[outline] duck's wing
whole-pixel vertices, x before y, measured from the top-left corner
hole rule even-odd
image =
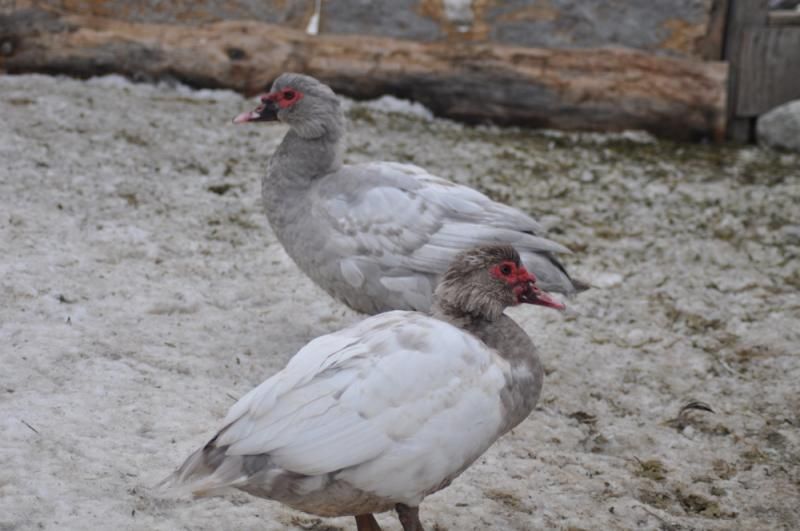
[[[190,457],[173,478],[176,483],[188,483],[195,492],[212,492],[223,487],[245,485],[266,467],[312,477],[352,469],[382,459],[404,459],[400,466],[415,466],[444,449],[446,458],[436,460],[428,474],[458,470],[486,448],[500,433],[502,402],[499,394],[508,379],[506,362],[477,338],[441,321],[418,313],[398,311],[377,315],[344,330],[315,339],[297,353],[286,368],[247,394],[229,410],[224,427],[207,446]]]
[[[431,285],[459,252],[476,246],[502,243],[513,245],[545,290],[571,294],[577,289],[554,254],[570,252],[567,248],[542,236],[542,228],[534,219],[516,209],[494,201],[478,191],[434,176],[415,166],[395,163],[369,163],[345,167],[324,179],[317,188],[313,203],[316,215],[326,218],[329,232],[326,242],[332,256],[338,256],[342,277],[356,288],[375,275],[386,289],[403,294],[410,308],[428,310]],[[421,276],[427,281],[421,284]]]

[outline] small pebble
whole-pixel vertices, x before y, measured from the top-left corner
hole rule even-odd
[[[642,330],[637,328],[630,331],[627,335],[626,342],[629,346],[634,347],[638,347],[643,345],[648,342],[649,338],[646,333]]]
[[[786,225],[781,228],[781,231],[785,239],[789,243],[796,244],[800,244],[800,225]]]
[[[608,272],[603,272],[605,273],[600,273],[595,276],[592,281],[591,284],[599,288],[608,288],[620,285],[622,283],[623,277],[621,274]]]

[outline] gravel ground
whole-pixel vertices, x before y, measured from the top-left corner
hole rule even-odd
[[[409,160],[535,214],[575,254],[564,259],[574,273],[597,287],[571,300],[566,314],[531,307],[512,311],[538,344],[547,369],[543,398],[534,413],[448,488],[423,503],[423,523],[435,530],[533,529],[800,529],[800,157],[752,149],[660,143],[639,132],[617,135],[537,133],[487,127],[470,128],[418,114],[385,112],[386,105],[352,104],[349,160]],[[41,76],[0,77],[0,362],[0,529],[307,530],[353,529],[352,519],[321,520],[244,494],[190,501],[152,488],[212,434],[232,401],[283,366],[307,340],[360,319],[302,277],[277,243],[260,208],[259,182],[266,160],[286,130],[281,125],[232,126],[230,119],[253,104],[230,92],[130,84],[114,77],[83,81]],[[702,401],[715,411],[680,410],[691,401]],[[378,518],[387,529],[400,529],[392,514]]]

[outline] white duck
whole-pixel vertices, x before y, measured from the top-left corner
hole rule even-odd
[[[292,358],[285,368],[245,395],[230,409],[221,429],[205,446],[193,453],[166,482],[185,486],[198,495],[212,494],[231,487],[281,502],[296,509],[321,516],[355,515],[359,530],[380,530],[372,513],[396,509],[405,531],[422,530],[417,510],[424,497],[443,488],[486,451],[493,442],[528,416],[539,398],[544,373],[532,340],[504,311],[507,306],[525,303],[564,309],[561,304],[539,289],[511,245],[476,248],[459,254],[436,289],[432,316],[406,311],[395,311],[367,318],[360,323],[311,341]]]
[[[235,123],[281,120],[291,128],[271,158],[261,185],[268,220],[282,245],[301,270],[331,295],[360,312],[372,314],[395,309],[429,311],[436,282],[458,252],[480,245],[510,243],[521,253],[524,264],[536,276],[543,289],[569,295],[588,286],[571,278],[554,254],[570,252],[565,247],[543,237],[543,230],[534,219],[514,208],[496,202],[470,188],[437,177],[414,165],[385,162],[343,165],[345,121],[339,100],[330,88],[310,76],[288,73],[279,76],[258,108],[235,117]]]

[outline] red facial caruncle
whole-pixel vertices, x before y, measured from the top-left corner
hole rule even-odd
[[[303,93],[291,88],[284,88],[284,89],[261,96],[262,103],[273,102],[283,109],[287,108],[293,105],[303,98]]]
[[[512,287],[513,292],[518,303],[524,303],[540,305],[560,310],[564,310],[565,306],[550,295],[539,288],[536,284],[536,280],[535,276],[528,272],[524,266],[517,266],[517,264],[509,260],[493,266],[490,270],[490,274],[494,277],[508,282]]]
[[[250,122],[267,122],[279,120],[277,114],[280,110],[289,108],[295,104],[303,98],[303,93],[289,87],[260,96],[261,105],[252,111],[242,113],[235,117],[233,122],[238,124]]]
[[[502,279],[514,285],[529,282],[534,282],[537,280],[522,266],[518,266],[512,261],[508,260],[492,267],[490,271],[491,275],[496,278]]]

